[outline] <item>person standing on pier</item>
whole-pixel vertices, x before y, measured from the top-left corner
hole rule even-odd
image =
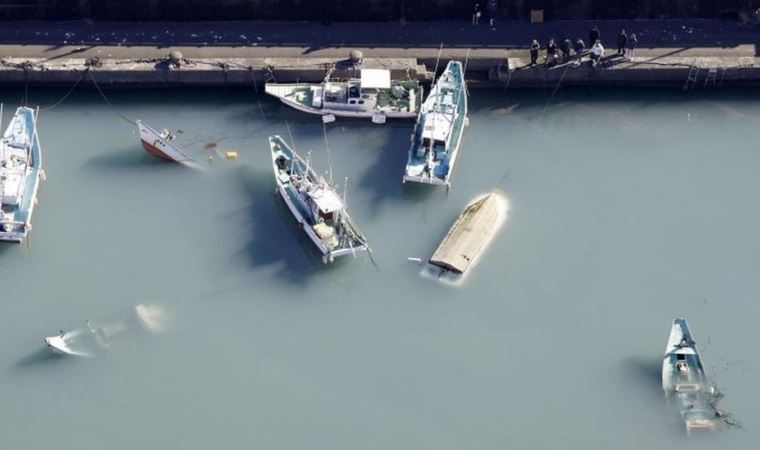
[[[531,62],[530,65],[532,66],[536,65],[539,52],[540,48],[540,45],[538,41],[534,39],[531,44],[530,49]]]
[[[478,25],[480,20],[481,14],[479,3],[475,3],[472,16],[472,25]]]
[[[585,49],[585,44],[582,39],[578,38],[575,44],[574,48],[576,60],[575,62],[575,66],[577,67],[581,65],[582,61],[583,54]]]
[[[594,45],[599,39],[600,41],[600,34],[599,30],[597,26],[593,26],[589,33],[589,45]]]
[[[493,28],[491,29],[495,30],[494,22],[498,11],[498,5],[497,0],[489,0],[487,4],[487,10],[489,17],[489,25]]]
[[[631,34],[628,39],[628,43],[626,53],[626,59],[631,60],[634,56],[635,51],[637,44],[637,38],[635,33],[631,33]]]
[[[568,38],[567,38],[562,42],[561,47],[561,49],[563,54],[562,61],[564,63],[569,62],[571,58],[571,53],[570,55],[571,50],[573,47],[572,41]]]
[[[627,35],[624,29],[622,29],[619,34],[617,40],[617,55],[618,55],[622,56],[626,47],[628,39]]]
[[[554,38],[551,38],[548,43],[546,49],[546,63],[547,67],[551,67],[556,64],[557,52],[557,46],[555,42]]]

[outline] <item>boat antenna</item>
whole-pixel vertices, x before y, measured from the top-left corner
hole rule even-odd
[[[294,151],[296,148],[296,147],[291,129],[287,120],[286,118],[285,120],[285,124],[291,141],[291,146],[292,144]]]
[[[466,72],[471,48],[468,48],[467,51],[464,65],[462,73],[462,85],[465,85],[466,94],[469,96],[469,92],[466,89],[466,84],[464,83],[465,77]]]
[[[3,108],[4,104],[2,103],[0,103],[0,133],[2,133],[2,121],[3,117],[2,116],[3,112]]]
[[[438,57],[437,58],[435,68],[433,74],[433,82],[435,82],[435,79],[437,75],[437,70],[441,56],[442,52],[443,42],[441,42],[439,49]]]
[[[331,154],[328,140],[326,126],[326,122],[322,121],[323,125],[323,131],[326,151],[328,166],[328,181],[331,186],[333,181],[332,174]]]

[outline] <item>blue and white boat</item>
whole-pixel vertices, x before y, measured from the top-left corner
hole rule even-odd
[[[662,387],[668,400],[674,399],[688,434],[696,430],[715,430],[717,425],[724,419],[723,413],[716,408],[716,398],[717,392],[714,386],[707,381],[702,361],[695,341],[691,333],[686,319],[676,317],[673,321],[663,360],[662,373]]]
[[[366,239],[350,218],[345,203],[345,195],[342,199],[324,178],[318,175],[310,166],[309,161],[302,158],[286,144],[280,136],[270,136],[269,140],[273,167],[278,192],[281,196],[305,233],[316,246],[322,255],[323,263],[332,262],[337,257],[348,255],[356,256],[357,252],[369,251]]]
[[[37,192],[40,180],[44,176],[41,167],[41,152],[36,127],[37,112],[29,107],[19,107],[2,137],[0,144],[0,191],[1,195],[0,226],[0,240],[16,242],[20,242],[30,233],[32,215],[37,199]]]
[[[464,129],[468,123],[467,94],[462,63],[458,61],[450,61],[422,106],[417,120],[403,180],[404,183],[408,181],[450,187],[450,179],[461,144]]]

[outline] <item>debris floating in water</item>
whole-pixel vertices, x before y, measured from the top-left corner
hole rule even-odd
[[[238,155],[238,152],[233,150],[229,151],[226,151],[225,154],[226,159],[232,160],[233,159],[237,159]]]
[[[214,149],[217,147],[217,143],[215,142],[208,142],[202,147],[206,150]]]
[[[415,262],[421,264],[422,264],[422,259],[419,257],[407,257],[408,261]]]

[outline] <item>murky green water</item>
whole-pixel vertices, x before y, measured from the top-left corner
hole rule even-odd
[[[219,158],[203,173],[163,164],[144,155],[131,128],[92,93],[77,93],[59,108],[40,114],[39,127],[46,173],[30,243],[0,246],[0,363],[0,437],[7,449],[267,448],[274,449],[668,449],[677,447],[751,449],[758,442],[756,328],[759,315],[760,152],[757,147],[760,101],[758,92],[681,93],[676,91],[578,91],[559,93],[547,108],[543,93],[473,92],[470,124],[450,191],[405,189],[400,184],[412,123],[374,124],[341,120],[327,126],[335,179],[348,181],[351,213],[370,238],[379,270],[363,257],[325,268],[275,196],[265,137],[270,131],[287,135],[287,118],[298,149],[313,148],[314,164],[327,168],[321,121],[240,91],[113,92],[110,99],[122,113],[160,127],[182,128],[181,142],[198,142],[188,152],[205,162],[208,153],[201,145],[218,139],[218,150],[238,150],[238,160]],[[660,362],[673,316],[688,317],[709,369],[727,395],[723,404],[745,427],[687,443],[676,418],[666,409],[660,387]],[[427,257],[470,197],[493,188],[505,190],[511,206],[508,220],[462,287],[454,289],[423,278],[407,257]],[[104,357],[87,360],[51,358],[42,349],[42,337],[92,321],[125,321],[137,303],[161,304],[171,317],[170,329],[161,337],[137,333],[122,336]],[[16,90],[2,92],[6,123],[21,94]],[[49,106],[64,92],[31,92],[31,100]]]

